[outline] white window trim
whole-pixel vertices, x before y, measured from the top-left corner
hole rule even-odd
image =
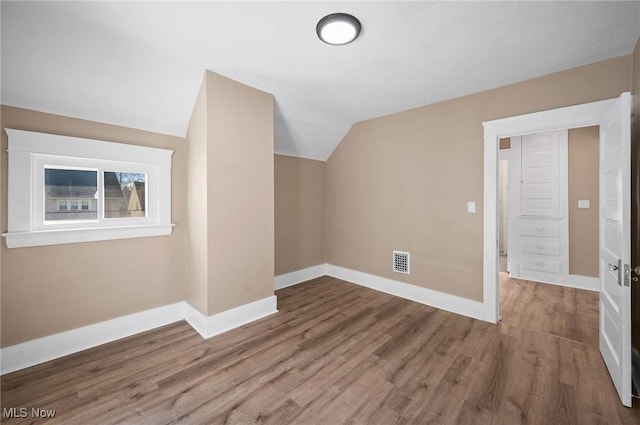
[[[9,136],[8,191],[8,231],[3,234],[8,248],[13,248],[81,242],[168,235],[172,233],[171,212],[171,164],[172,150],[147,147],[11,129],[4,129]],[[144,172],[147,176],[147,216],[143,218],[101,220],[81,223],[44,224],[43,203],[44,194],[43,169],[46,165],[107,169],[103,171],[117,171]]]

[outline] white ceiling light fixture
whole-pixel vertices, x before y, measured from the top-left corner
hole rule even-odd
[[[318,23],[316,29],[319,38],[325,43],[333,45],[342,45],[347,44],[355,40],[360,33],[361,29],[360,21],[352,15],[344,13],[335,13],[323,17]]]

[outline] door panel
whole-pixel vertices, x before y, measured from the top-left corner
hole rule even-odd
[[[561,215],[559,198],[560,194],[559,162],[558,131],[522,136],[521,156],[522,166],[522,205],[521,216],[544,216],[557,217]]]
[[[600,313],[600,351],[622,402],[625,406],[631,406],[631,335],[630,294],[629,282],[624,270],[630,263],[630,113],[631,99],[629,93],[623,93],[603,118],[600,127],[600,250]]]
[[[529,280],[562,284],[566,284],[569,269],[568,264],[568,179],[567,175],[568,161],[568,130],[557,130],[548,132],[532,134],[511,138],[513,171],[509,177],[512,189],[511,226],[510,276]]]

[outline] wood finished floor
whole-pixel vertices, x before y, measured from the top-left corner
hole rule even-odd
[[[547,285],[503,282],[503,323],[494,325],[428,307],[331,278],[324,277],[277,292],[280,313],[205,341],[184,321],[1,377],[1,407],[56,409],[55,419],[3,418],[5,424],[255,424],[384,424],[471,424],[475,425],[550,424],[640,424],[640,406],[625,409],[619,402],[597,348],[597,297],[590,293]]]

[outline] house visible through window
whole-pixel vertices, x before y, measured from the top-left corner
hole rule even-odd
[[[146,213],[145,209],[146,201],[146,174],[126,172],[104,172],[105,218],[140,217],[145,217]]]
[[[75,221],[82,220],[99,220],[99,205],[104,205],[104,219],[146,217],[146,174],[140,173],[106,171],[102,173],[103,189],[101,193],[98,189],[98,170],[65,169],[45,167],[44,173],[45,185],[45,223],[67,220]]]
[[[44,172],[45,188],[45,222],[68,220],[98,220],[96,199],[97,191],[97,171],[92,170],[45,168]]]

